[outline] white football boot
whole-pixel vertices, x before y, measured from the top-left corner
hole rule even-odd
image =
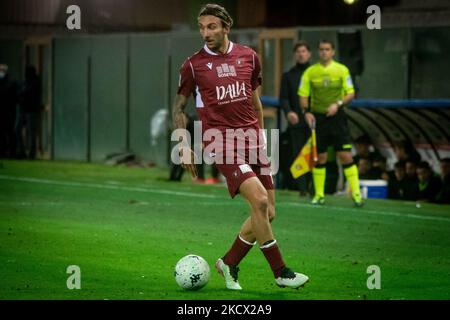
[[[238,274],[239,268],[236,266],[229,266],[224,263],[222,259],[219,258],[216,263],[216,268],[219,273],[220,274],[224,277],[225,281],[226,287],[227,288],[231,290],[242,290],[242,288],[239,283],[238,280]]]
[[[280,287],[287,287],[297,289],[304,286],[309,280],[309,277],[303,274],[294,272],[288,268],[286,266],[281,272],[281,276],[275,279],[276,284]]]

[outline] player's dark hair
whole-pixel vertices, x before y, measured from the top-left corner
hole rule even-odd
[[[231,28],[233,24],[233,20],[230,15],[225,8],[217,4],[207,4],[201,8],[198,17],[207,15],[211,15],[216,17],[220,19],[224,25]]]
[[[442,158],[444,159],[440,159],[441,164],[442,163],[446,163],[450,164],[450,158]]]
[[[293,48],[293,52],[296,52],[297,49],[301,47],[305,47],[308,51],[311,51],[310,48],[309,44],[305,41],[301,40],[302,41],[299,41],[295,44]]]
[[[323,39],[319,40],[318,44],[318,48],[319,48],[321,44],[330,44],[332,49],[334,50],[335,49],[335,45],[334,44],[331,40],[326,39]]]

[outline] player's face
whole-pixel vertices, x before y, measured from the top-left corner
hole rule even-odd
[[[332,47],[331,44],[327,43],[321,43],[319,46],[319,55],[321,62],[328,62],[332,59],[333,59],[335,52]]]
[[[310,59],[311,55],[310,51],[304,46],[301,46],[297,48],[294,54],[295,56],[295,61],[298,63],[303,64],[307,63]]]
[[[229,32],[229,28],[223,26],[222,21],[218,18],[214,16],[208,15],[198,17],[198,24],[200,33],[208,48],[213,51],[219,51],[223,47],[225,42],[226,36]]]

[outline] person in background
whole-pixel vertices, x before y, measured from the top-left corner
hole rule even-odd
[[[332,41],[326,40],[320,40],[318,46],[320,61],[307,69],[302,77],[298,93],[300,97],[300,104],[306,121],[311,128],[315,124],[317,135],[317,142],[318,162],[312,171],[315,194],[310,204],[323,205],[325,201],[325,189],[327,154],[327,148],[333,145],[337,157],[342,165],[345,177],[349,183],[352,194],[352,199],[355,206],[360,207],[364,204],[360,190],[358,169],[353,160],[351,140],[347,117],[344,108],[355,97],[353,83],[348,68],[334,60],[335,52],[335,47]]]
[[[441,192],[442,183],[439,177],[435,175],[430,166],[428,162],[422,161],[417,167],[418,187],[419,191],[418,192],[417,200],[421,201],[430,202],[435,202],[437,195]]]
[[[366,179],[368,179],[368,176],[367,176],[370,169],[370,160],[367,158],[363,157],[359,157],[358,162],[358,168],[359,176],[361,180]]]
[[[373,180],[378,178],[375,173],[373,169],[372,162],[369,158],[364,157],[360,157],[358,161],[358,166],[359,178],[363,180]]]
[[[408,178],[410,183],[418,184],[417,175],[417,167],[418,163],[412,160],[406,160],[405,163],[405,167],[407,178]]]
[[[394,143],[394,151],[396,155],[398,161],[402,161],[400,160],[406,161],[410,160],[416,162],[416,163],[420,162],[421,158],[420,154],[417,152],[412,143],[408,140],[401,140]]]
[[[295,64],[293,67],[282,75],[280,90],[280,105],[286,117],[288,125],[287,132],[289,139],[286,138],[288,151],[285,157],[289,158],[286,162],[283,178],[283,183],[284,187],[292,188],[299,191],[301,195],[306,195],[311,179],[311,174],[307,173],[294,181],[290,173],[289,167],[292,163],[306,142],[310,134],[302,113],[300,106],[297,92],[303,72],[310,66],[311,52],[308,42],[300,41],[295,44],[293,49]]]
[[[410,183],[408,177],[407,179],[405,161],[398,161],[394,166],[394,174],[390,176],[388,183],[388,199],[409,200],[413,201],[416,200],[418,191],[418,184],[414,184]]]
[[[372,163],[372,172],[376,180],[377,179],[385,179],[388,177],[387,168],[387,163],[386,165],[387,160],[386,158],[380,155],[376,155],[373,160]]]
[[[11,79],[8,72],[8,66],[5,64],[0,64],[0,158],[11,158],[15,157],[16,150],[15,146],[16,142],[14,128],[16,116],[16,106],[18,102],[18,90],[16,82]]]
[[[22,158],[26,155],[30,160],[35,159],[37,150],[38,126],[42,109],[41,96],[41,83],[35,67],[30,65],[26,67],[25,76],[25,81],[20,91],[19,96],[20,109],[16,125],[16,131],[19,157]],[[24,143],[22,133],[24,127],[26,131],[26,143]]]
[[[450,204],[450,158],[445,158],[440,160],[441,174],[442,187],[441,190],[438,195],[437,200],[438,203],[446,204]]]
[[[376,157],[382,156],[373,148],[373,147],[372,143],[370,139],[367,135],[363,135],[354,140],[354,146],[356,153],[353,158],[355,163],[359,163],[359,158],[365,158],[369,159],[372,163],[372,165]]]

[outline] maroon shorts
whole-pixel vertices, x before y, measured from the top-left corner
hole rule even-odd
[[[240,185],[247,179],[256,176],[261,182],[266,190],[274,189],[272,176],[270,174],[262,174],[261,169],[265,173],[270,169],[270,165],[263,165],[257,164],[253,165],[245,164],[215,164],[217,168],[224,176],[226,178],[228,190],[233,199],[239,192]]]

